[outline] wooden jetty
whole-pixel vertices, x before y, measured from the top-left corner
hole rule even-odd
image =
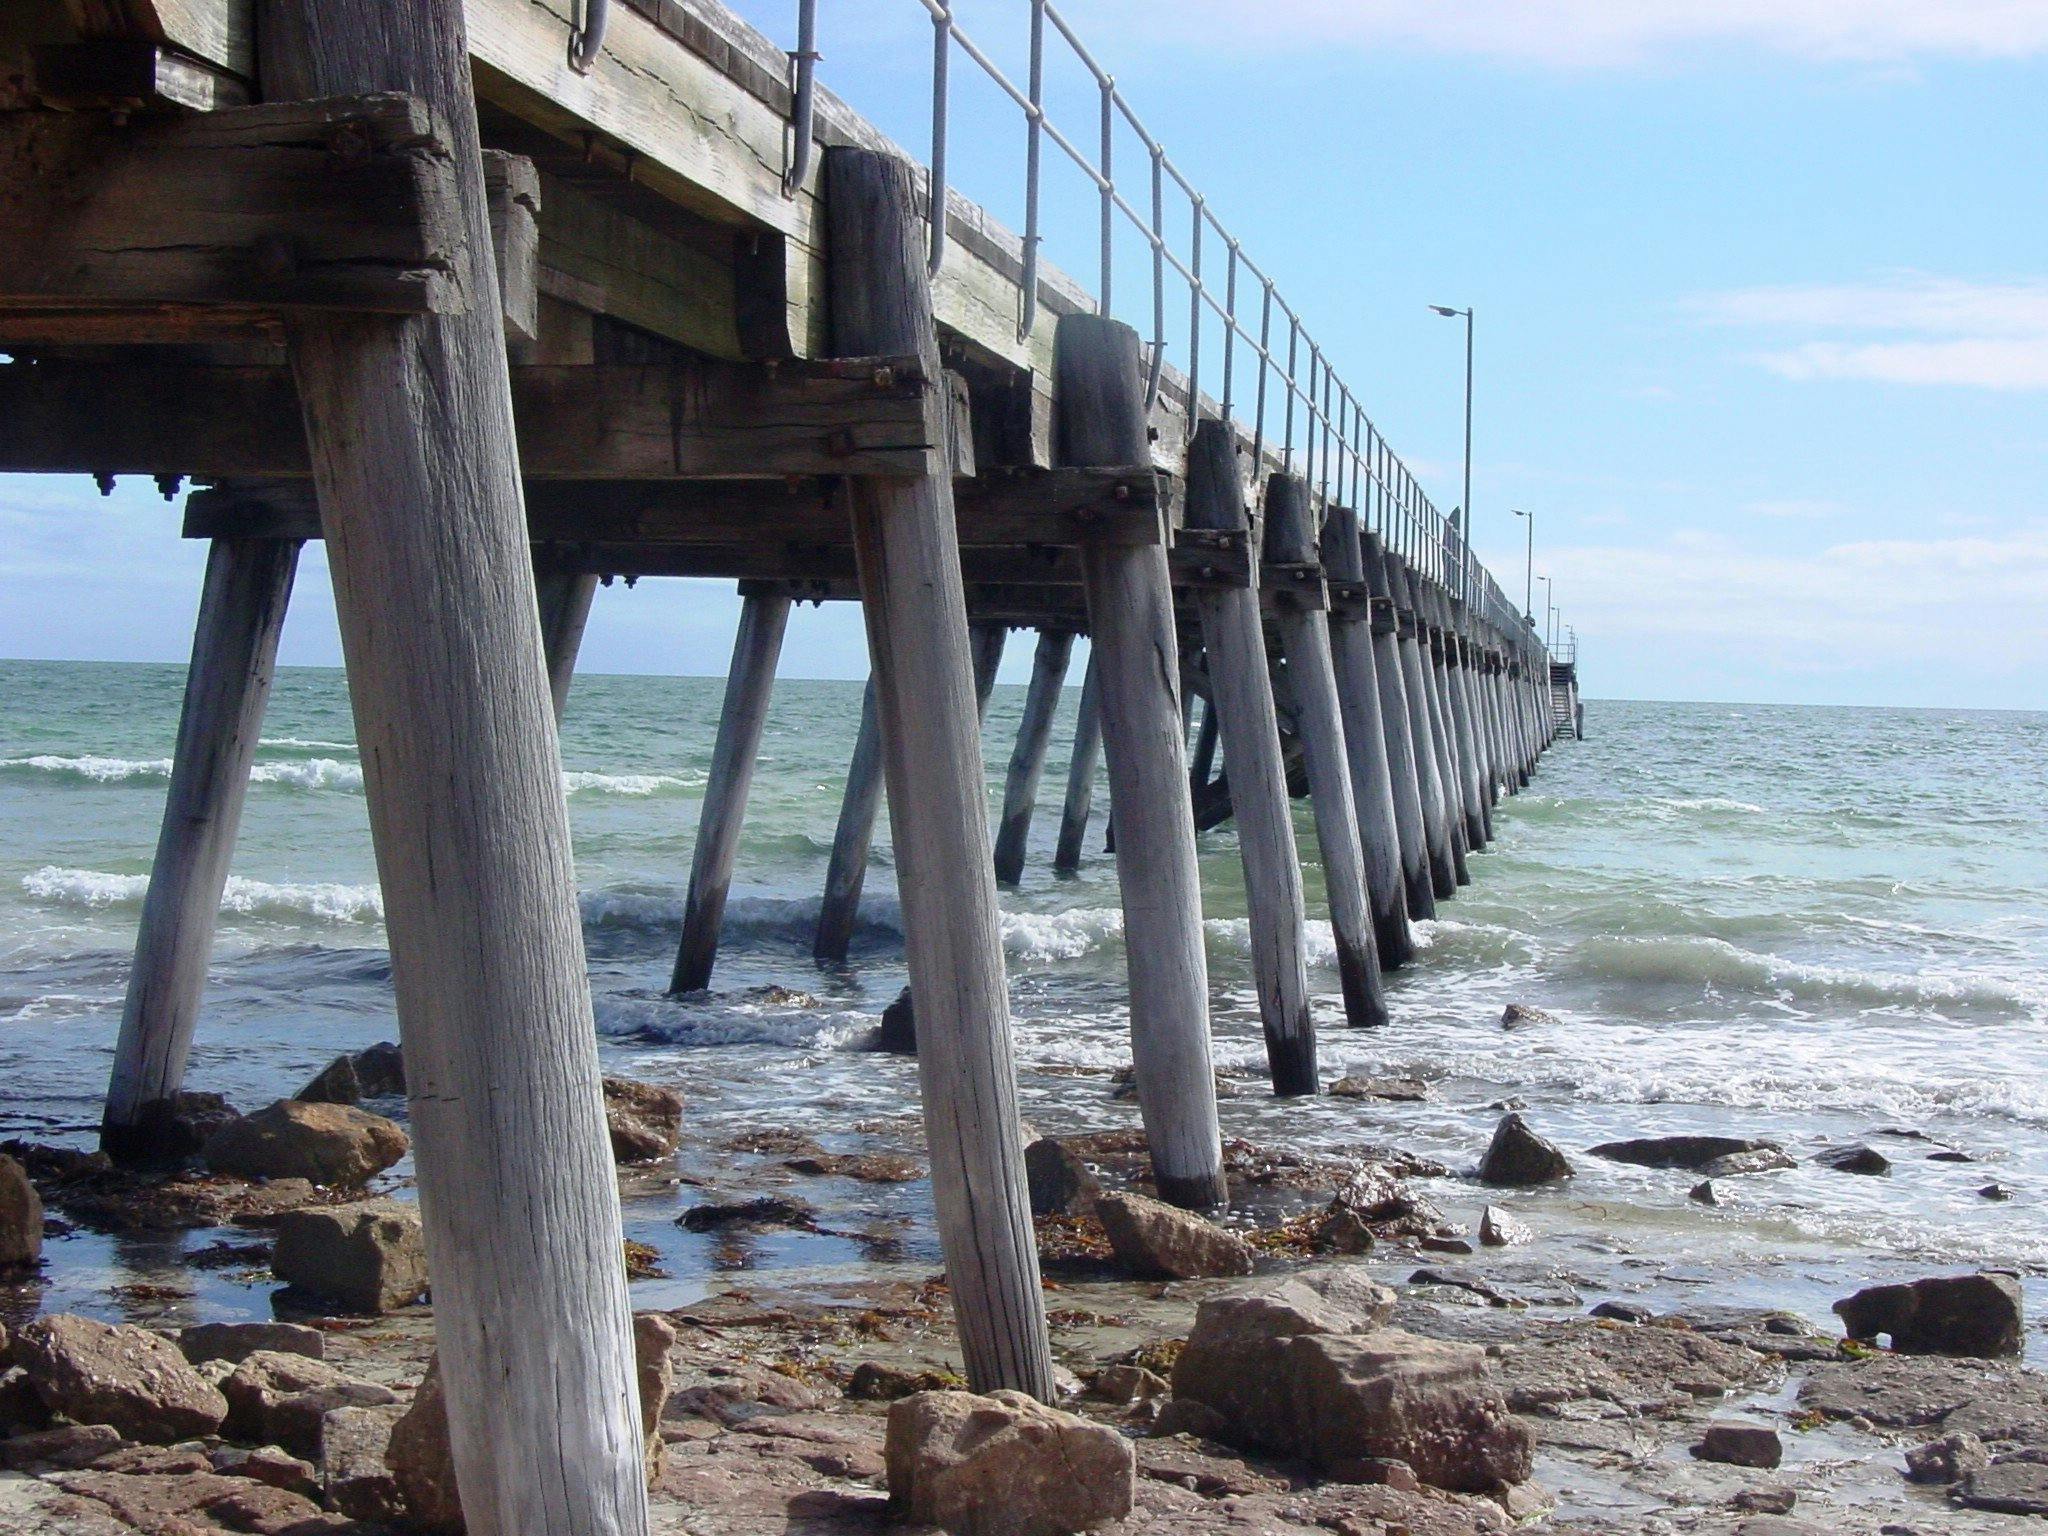
[[[158,1154],[202,1007],[207,960],[300,546],[327,540],[387,919],[456,1462],[472,1532],[645,1530],[628,1309],[556,735],[596,587],[622,577],[735,579],[744,599],[672,980],[678,990],[708,985],[781,640],[793,602],[860,601],[873,669],[814,948],[843,962],[881,795],[891,803],[936,1211],[971,1381],[1048,1395],[1052,1376],[1017,1126],[997,885],[1021,874],[1057,699],[1078,636],[1090,647],[1055,864],[1080,863],[1102,762],[1124,903],[1137,1090],[1159,1192],[1190,1207],[1224,1201],[1196,855],[1197,820],[1237,819],[1275,1092],[1318,1089],[1292,795],[1310,795],[1348,1025],[1386,1024],[1384,972],[1414,961],[1410,925],[1453,896],[1551,739],[1577,724],[1576,687],[1393,455],[1283,300],[1196,196],[1191,251],[1161,233],[1161,187],[1191,189],[1050,6],[1035,3],[1030,94],[1009,83],[1032,167],[1025,234],[997,225],[815,83],[815,0],[799,0],[803,41],[787,56],[712,0],[22,0],[6,8],[0,280],[0,469],[191,481],[182,534],[211,542],[173,771],[104,1118],[109,1152]],[[1048,16],[1143,146],[1151,221],[1116,187],[1106,134],[1093,178],[1105,229],[1100,296],[1039,260],[1037,156],[1058,138],[1035,106]],[[978,723],[1008,630],[1037,634],[1032,688],[992,841]],[[1108,315],[1111,227],[1128,221],[1153,254],[1151,337]],[[1165,367],[1164,288],[1184,281],[1192,317],[1177,367]],[[985,64],[938,3],[939,39]]]

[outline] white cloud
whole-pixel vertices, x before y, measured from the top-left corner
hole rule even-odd
[[[1699,297],[1689,304],[1690,311],[1707,323],[1777,333],[1784,343],[1755,354],[1757,364],[1791,381],[1852,380],[1902,385],[1959,386],[1998,390],[2048,390],[2048,280],[1978,283],[1906,273],[1881,282],[1761,287]],[[1801,339],[1799,332],[1839,333]]]
[[[1808,554],[1772,554],[1718,532],[1684,531],[1647,546],[1589,545],[1551,550],[1545,559],[1560,605],[1594,654],[1710,655],[1718,665],[1752,671],[1851,673],[1925,664],[1931,635],[1996,634],[1999,665],[2035,674],[2048,660],[2048,521],[1982,536],[1844,541]]]
[[[1685,56],[1704,47],[1760,50],[1802,59],[1892,66],[1919,57],[2022,58],[2048,52],[2048,7],[2039,0],[1267,0],[1253,8],[1237,0],[1186,0],[1174,8],[1177,28],[1195,21],[1202,33],[1279,46],[1399,46],[1549,65],[1604,67]],[[1164,8],[1152,0],[1120,0],[1115,8],[1130,20],[1157,19]]]

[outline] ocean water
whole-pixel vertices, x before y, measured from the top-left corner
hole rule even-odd
[[[1240,872],[1228,827],[1201,839],[1217,1059],[1236,1090],[1221,1103],[1226,1134],[1298,1149],[1398,1145],[1469,1171],[1509,1102],[1575,1157],[1570,1184],[1504,1199],[1541,1234],[1537,1245],[1486,1261],[1538,1291],[1786,1304],[1825,1320],[1827,1301],[1865,1280],[1982,1264],[2020,1268],[2038,1302],[2048,1258],[2048,715],[1592,701],[1586,742],[1557,744],[1529,789],[1496,811],[1497,839],[1390,987],[1390,1029],[1344,1028],[1326,924],[1310,936],[1326,1079],[1358,1072],[1429,1080],[1424,1103],[1274,1099],[1263,1091]],[[688,1294],[721,1269],[820,1274],[937,1263],[924,1186],[806,1181],[827,1231],[742,1239],[679,1233],[672,1218],[705,1192],[787,1176],[729,1147],[740,1132],[789,1129],[841,1147],[915,1144],[915,1068],[859,1049],[905,978],[885,827],[850,964],[820,972],[808,947],[861,697],[858,684],[787,681],[776,688],[712,993],[686,1001],[664,997],[722,686],[715,680],[580,676],[564,727],[565,768],[597,1018],[609,1068],[679,1086],[690,1106],[681,1185],[647,1180],[630,1188],[628,1227],[660,1250],[671,1279],[642,1284],[650,1305]],[[0,1134],[89,1145],[104,1087],[175,734],[183,669],[165,666],[0,662]],[[282,674],[267,718],[189,1081],[251,1108],[293,1090],[337,1052],[396,1034],[362,787],[341,675],[307,668]],[[1023,883],[1002,896],[1024,1111],[1047,1132],[1134,1125],[1107,1076],[1129,1060],[1120,913],[1098,815],[1080,875],[1055,879],[1049,861],[1076,691],[1068,691]],[[220,1234],[112,1241],[81,1233],[52,1242],[43,1305],[214,1316],[267,1310],[261,1277],[202,1275],[142,1302],[133,1286]],[[1686,1198],[1694,1176],[1611,1164],[1582,1150],[1607,1138],[1693,1131],[1773,1137],[1802,1159],[1796,1170],[1723,1182],[1711,1211]],[[1024,690],[1000,687],[985,732],[993,816]],[[1889,1177],[1848,1176],[1808,1161],[1820,1149],[1858,1140],[1893,1159]],[[1485,1193],[1454,1178],[1427,1190],[1456,1220],[1475,1221]],[[1508,1032],[1498,1022],[1509,1001],[1547,1009],[1556,1023]]]

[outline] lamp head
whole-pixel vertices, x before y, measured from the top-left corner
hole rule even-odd
[[[1455,308],[1433,304],[1429,306],[1435,313],[1448,318],[1459,317],[1463,312]]]

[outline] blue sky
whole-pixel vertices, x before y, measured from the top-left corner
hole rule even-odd
[[[1474,540],[1512,592],[1522,587],[1522,506],[1537,512],[1535,565],[1581,638],[1590,693],[1642,697],[2048,708],[2048,61],[2048,0],[1263,0],[1068,0],[1064,10],[1253,257],[1275,275],[1386,434],[1446,509],[1459,498],[1462,334],[1426,304],[1474,305],[1479,315]],[[87,481],[0,479],[0,654],[175,659],[186,650],[201,560],[146,482],[101,501]],[[920,157],[927,146],[929,28],[915,0],[824,0],[821,78]],[[649,582],[601,593],[583,655],[593,670],[722,672],[736,607],[730,591],[702,584]],[[956,61],[954,182],[1013,226],[1022,220],[1020,118]],[[841,609],[800,615],[784,657],[792,675],[861,675],[858,614]],[[1046,188],[1050,256],[1092,275],[1092,193],[1075,172],[1052,171]],[[286,642],[287,661],[332,662],[338,654],[323,563],[307,563]],[[1009,64],[1020,61],[1024,0],[961,0],[961,22]],[[1055,73],[1048,100],[1085,143],[1095,120],[1078,76]],[[794,0],[751,0],[739,8],[780,42],[791,41]],[[1150,300],[1127,238],[1117,307],[1136,320]],[[1005,675],[1022,676],[1029,647],[1015,644]]]

